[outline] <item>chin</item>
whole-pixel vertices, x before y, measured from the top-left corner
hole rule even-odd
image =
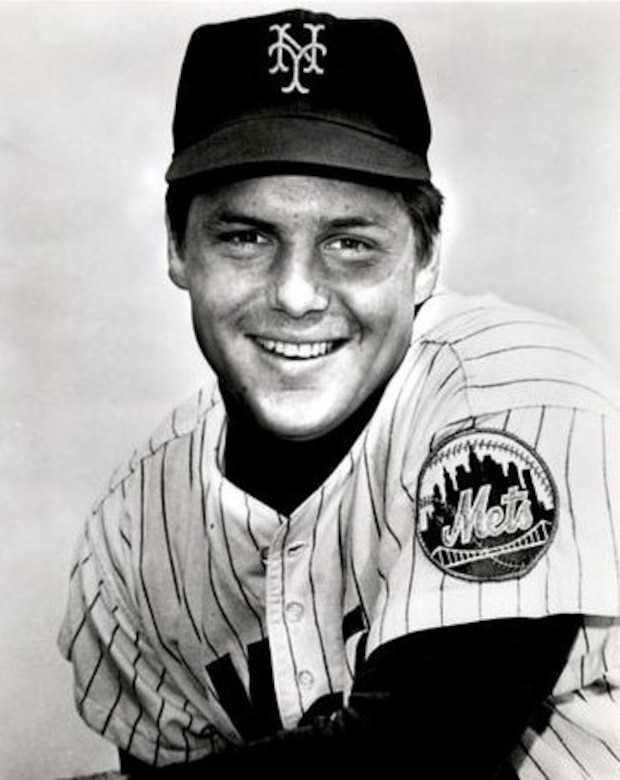
[[[261,426],[276,436],[286,439],[300,441],[316,439],[328,433],[344,421],[348,416],[350,409],[340,415],[334,410],[326,414],[325,405],[316,402],[288,404],[281,400],[273,404],[263,405],[253,411],[257,420]]]

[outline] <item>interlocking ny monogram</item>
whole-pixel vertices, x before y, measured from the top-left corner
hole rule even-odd
[[[268,70],[271,75],[280,72],[289,73],[290,67],[285,64],[285,55],[288,55],[293,67],[292,79],[288,85],[281,88],[282,93],[289,93],[296,91],[302,94],[307,94],[310,90],[300,82],[300,73],[310,73],[323,74],[324,70],[319,65],[317,59],[319,55],[325,56],[327,52],[327,47],[318,41],[319,32],[325,29],[325,25],[304,23],[303,27],[310,31],[310,41],[303,46],[289,34],[290,23],[280,25],[276,24],[270,26],[270,30],[276,31],[278,37],[277,41],[269,46],[268,53],[269,57],[276,55],[275,65]]]

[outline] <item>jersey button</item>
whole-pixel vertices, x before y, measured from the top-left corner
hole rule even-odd
[[[308,670],[303,670],[298,673],[297,678],[300,687],[307,689],[311,687],[314,683],[314,677],[312,673]]]
[[[304,608],[302,604],[298,602],[289,602],[286,606],[286,617],[287,621],[292,622],[296,622],[300,620],[304,612]]]

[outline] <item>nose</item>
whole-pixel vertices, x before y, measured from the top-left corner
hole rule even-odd
[[[300,246],[282,247],[272,269],[271,304],[274,309],[284,312],[290,317],[298,319],[312,312],[320,312],[325,310],[329,303],[329,296],[321,269],[320,259],[316,257],[313,248]]]

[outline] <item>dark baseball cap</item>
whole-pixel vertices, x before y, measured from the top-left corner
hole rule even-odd
[[[370,19],[340,19],[328,14],[294,10],[202,26],[192,34],[181,70],[173,125],[174,155],[165,178],[170,182],[211,174],[230,175],[293,170],[328,171],[339,173],[410,180],[430,180],[427,154],[431,133],[427,108],[415,62],[401,31],[389,21]]]

